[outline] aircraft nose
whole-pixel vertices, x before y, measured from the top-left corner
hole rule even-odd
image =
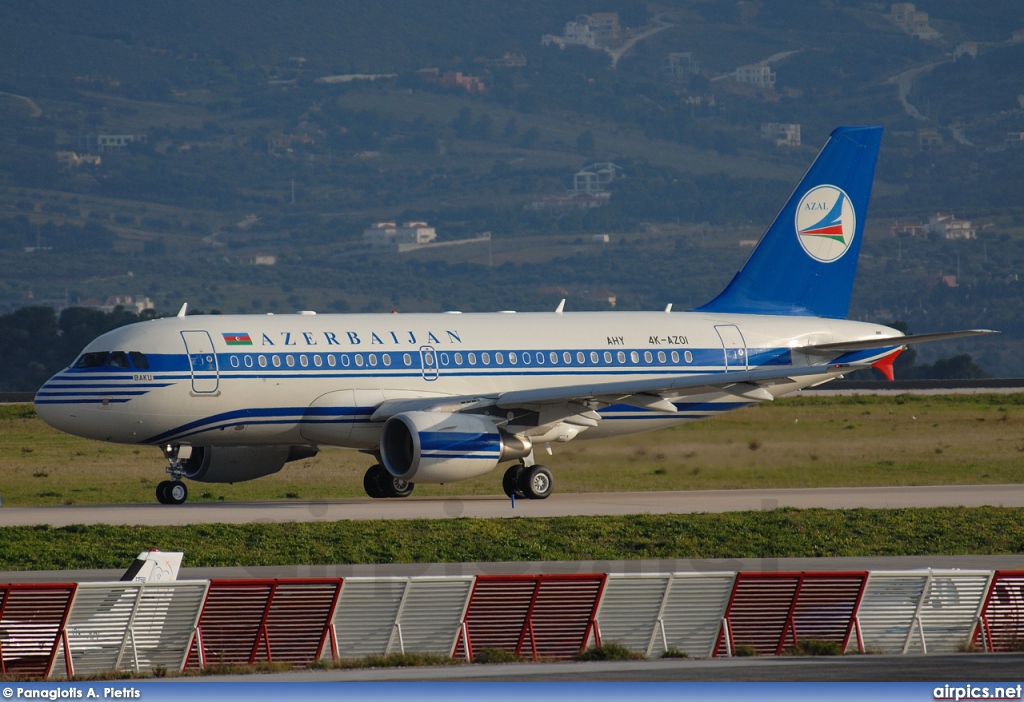
[[[52,395],[54,378],[52,378],[42,385],[37,392],[34,399],[34,406],[36,414],[46,423],[52,427],[66,432],[66,425],[67,411],[59,404],[50,399]]]

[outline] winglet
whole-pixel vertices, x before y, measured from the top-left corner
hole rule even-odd
[[[566,299],[563,298],[560,302],[555,311],[555,314],[557,314],[561,315],[563,312],[566,300]]]
[[[903,349],[901,348],[880,359],[872,364],[872,367],[880,371],[890,382],[894,381],[894,360],[902,353]]]
[[[176,316],[180,318],[184,318],[187,313],[188,304],[186,301],[182,306],[178,312]]]

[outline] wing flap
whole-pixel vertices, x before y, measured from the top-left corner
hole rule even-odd
[[[764,384],[773,384],[811,375],[838,375],[870,367],[870,364],[830,364],[821,366],[791,367],[764,370],[742,371],[665,377],[649,379],[620,381],[587,385],[566,386],[507,392],[498,396],[496,403],[499,408],[512,408],[527,405],[554,404],[571,400],[636,397],[642,395],[656,395],[662,397],[688,393],[695,388],[722,389],[740,385],[757,386]],[[755,387],[740,388],[741,392],[755,391]]]

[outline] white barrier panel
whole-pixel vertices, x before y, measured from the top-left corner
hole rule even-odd
[[[85,675],[114,670],[150,671],[158,667],[177,672],[182,669],[208,588],[208,581],[177,581],[173,582],[135,583],[79,583],[64,630],[71,660],[70,667],[73,675]],[[65,676],[67,670],[66,653],[62,645],[57,655],[50,677]]]
[[[867,651],[881,653],[922,653],[953,652],[964,649],[968,645],[991,581],[993,573],[988,571],[929,570],[917,571],[871,572],[857,616],[857,623]]]
[[[644,653],[648,657],[660,655],[668,649],[676,649],[694,656],[711,656],[713,652],[736,577],[736,573],[677,573],[670,574],[609,575],[596,618],[602,643],[615,642]]]
[[[451,655],[474,581],[473,576],[457,577],[367,578],[345,578],[333,622],[338,644],[338,657],[345,658],[401,652]]]

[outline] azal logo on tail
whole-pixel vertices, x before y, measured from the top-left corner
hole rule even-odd
[[[808,191],[801,199],[797,207],[795,222],[797,237],[804,251],[815,260],[827,263],[837,260],[843,256],[851,245],[856,229],[856,215],[849,198],[844,191],[834,185],[820,185]]]

